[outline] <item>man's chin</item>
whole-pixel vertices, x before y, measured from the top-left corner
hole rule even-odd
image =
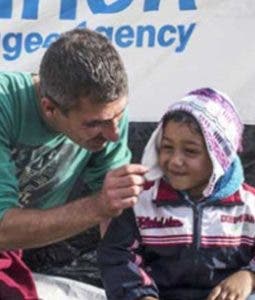
[[[102,142],[104,143],[90,143],[85,145],[84,148],[85,148],[90,151],[93,152],[97,152],[103,150],[103,149],[106,145],[106,142]]]

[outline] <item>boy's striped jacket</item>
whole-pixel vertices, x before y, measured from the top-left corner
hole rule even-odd
[[[229,197],[215,201],[208,199],[195,203],[187,199],[180,193],[175,191],[161,179],[154,182],[148,182],[134,209],[128,209],[119,217],[113,219],[104,237],[98,250],[98,259],[108,300],[135,300],[147,295],[154,296],[163,300],[201,300],[206,298],[214,286],[233,273],[241,269],[255,270],[255,189],[246,184],[242,185],[239,190]]]

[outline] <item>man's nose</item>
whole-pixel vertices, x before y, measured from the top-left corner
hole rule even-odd
[[[119,133],[118,122],[112,121],[104,127],[102,131],[103,135],[107,140],[115,142],[116,141],[119,139]]]

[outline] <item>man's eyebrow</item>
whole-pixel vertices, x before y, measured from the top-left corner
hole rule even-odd
[[[124,112],[126,108],[125,108],[122,110],[116,115],[112,118],[111,119],[99,120],[101,119],[96,119],[88,121],[84,121],[83,124],[84,125],[90,126],[94,126],[102,124],[105,124],[112,121],[114,119],[122,115]]]

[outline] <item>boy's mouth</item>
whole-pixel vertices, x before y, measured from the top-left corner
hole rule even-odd
[[[183,172],[175,170],[169,170],[169,174],[173,176],[179,177],[184,176],[188,175],[187,174],[186,172]]]

